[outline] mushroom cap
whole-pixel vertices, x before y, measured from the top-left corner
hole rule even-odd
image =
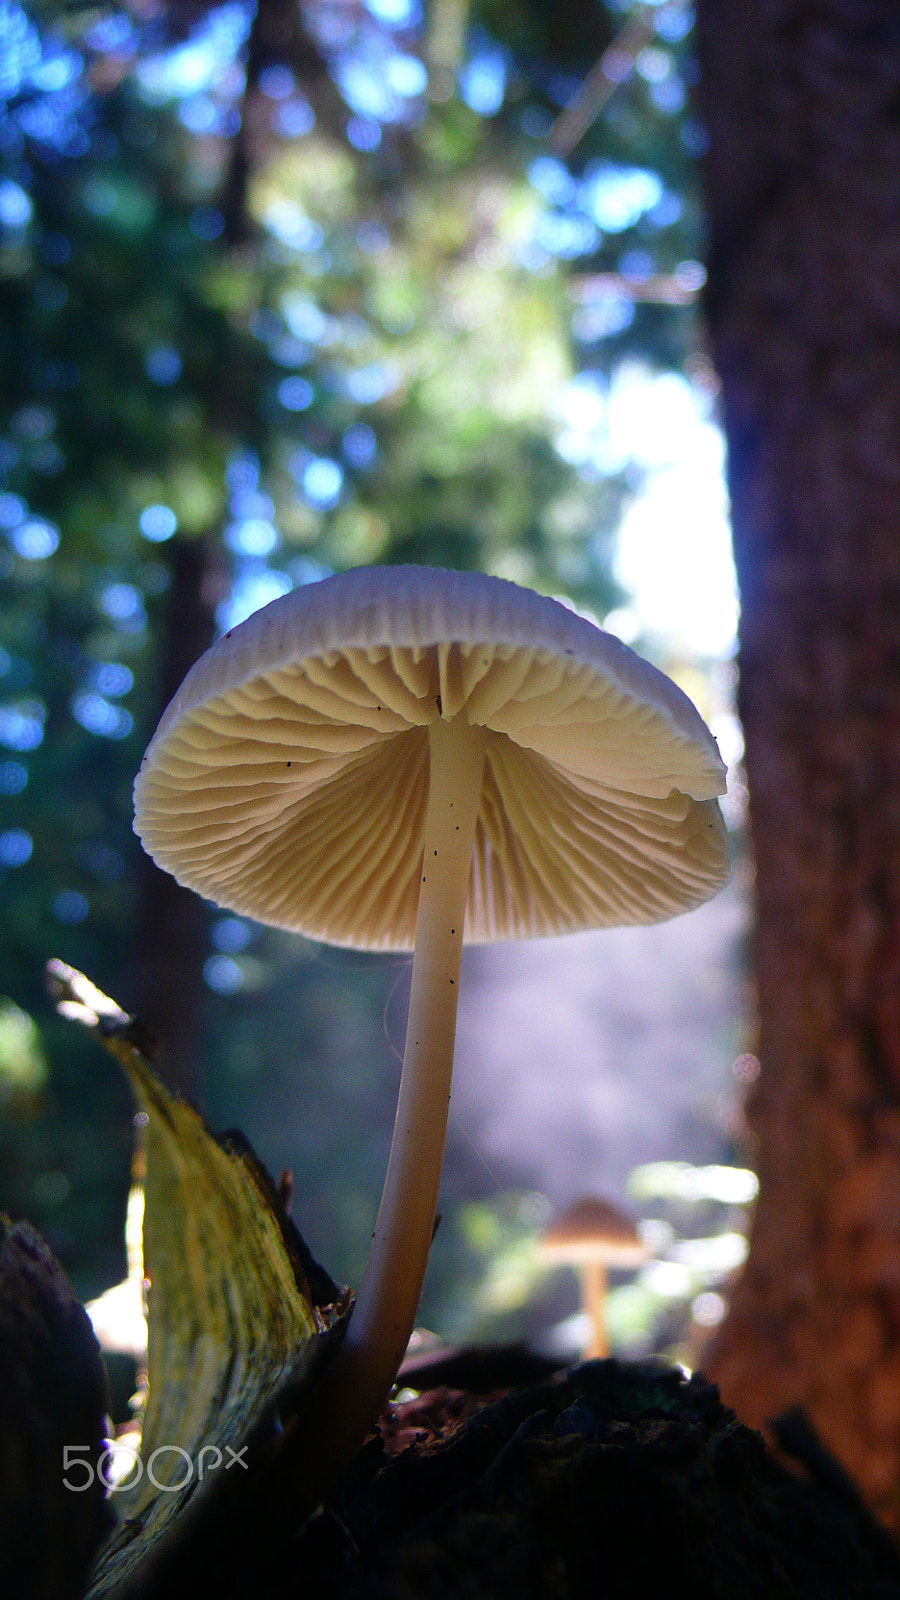
[[[489,576],[416,567],[360,568],[301,588],[271,603],[219,639],[194,665],[160,721],[135,783],[136,829],[151,857],[188,887],[238,913],[336,945],[383,950],[413,948],[428,777],[428,725],[461,714],[486,730],[486,762],[470,879],[465,938],[476,943],[662,920],[709,899],[727,876],[727,842],[715,796],[724,790],[724,769],[714,740],[691,702],[672,682],[625,646],[558,602]]]
[[[649,1251],[636,1229],[633,1219],[606,1200],[592,1197],[579,1200],[564,1212],[546,1231],[539,1242],[539,1252],[550,1262],[578,1265],[599,1262],[607,1265],[630,1266],[638,1265],[648,1258]]]

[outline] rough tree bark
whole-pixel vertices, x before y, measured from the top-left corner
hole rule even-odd
[[[762,1071],[747,1111],[762,1183],[747,1268],[705,1367],[744,1420],[758,1425],[798,1400],[884,1520],[900,1532],[900,7],[883,0],[698,0],[702,111],[711,142],[706,168],[710,224],[708,320],[722,386],[741,602],[740,709],[744,721],[757,892],[756,962]]]

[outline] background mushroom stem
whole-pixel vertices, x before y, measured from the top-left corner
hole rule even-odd
[[[374,1426],[392,1384],[412,1332],[433,1233],[448,1116],[465,914],[484,767],[486,736],[482,728],[469,726],[464,710],[453,719],[429,725],[429,788],[406,1040],[398,1103],[388,1167],[368,1262],[346,1335],[324,1379],[315,1406],[320,1435],[315,1444],[324,1495]]]
[[[586,1261],[579,1266],[583,1306],[590,1320],[590,1336],[583,1353],[584,1360],[608,1357],[610,1353],[605,1304],[607,1289],[607,1275],[605,1265],[599,1261]]]

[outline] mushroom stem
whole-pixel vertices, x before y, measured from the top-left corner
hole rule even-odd
[[[607,1287],[606,1269],[601,1261],[589,1261],[581,1264],[580,1270],[583,1306],[590,1319],[591,1334],[583,1352],[583,1360],[609,1357],[610,1352],[605,1313],[605,1302]]]
[[[314,1406],[321,1433],[314,1446],[322,1476],[320,1493],[326,1493],[374,1426],[401,1363],[413,1326],[433,1234],[449,1106],[465,913],[484,766],[486,738],[483,728],[469,726],[464,710],[451,720],[440,719],[429,726],[429,788],[406,1041],[398,1102],[387,1172],[367,1266],[346,1334],[325,1376]]]

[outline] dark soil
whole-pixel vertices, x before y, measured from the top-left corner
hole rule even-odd
[[[672,1595],[715,1600],[900,1600],[900,1560],[888,1538],[870,1519],[847,1481],[795,1418],[794,1435],[814,1469],[793,1471],[777,1462],[759,1435],[738,1423],[704,1379],[653,1366],[604,1361],[587,1364],[554,1379],[492,1398],[450,1389],[434,1390],[391,1412],[380,1436],[370,1440],[330,1503],[292,1536],[274,1543],[248,1526],[209,1527],[201,1545],[182,1553],[175,1585],[171,1568],[153,1591],[154,1600],[204,1592],[226,1600],[304,1600],[308,1596],[361,1600],[631,1600]]]

